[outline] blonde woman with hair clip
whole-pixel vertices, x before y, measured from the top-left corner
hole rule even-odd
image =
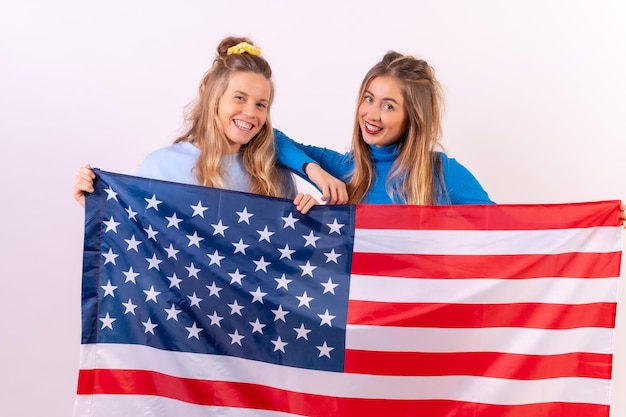
[[[188,184],[193,184],[293,199],[297,209],[304,214],[317,203],[311,195],[298,193],[294,179],[289,171],[275,162],[275,149],[273,133],[269,112],[274,96],[271,68],[266,60],[260,56],[260,48],[254,45],[249,39],[240,37],[226,37],[217,48],[217,55],[211,67],[205,74],[200,84],[198,95],[189,115],[190,128],[171,145],[157,150],[148,155],[138,168],[137,176]],[[93,181],[95,176],[89,164],[78,170],[73,193],[75,199],[84,207],[86,192],[93,192]]]
[[[449,205],[466,204],[494,204],[472,173],[453,158],[448,157],[441,149],[441,111],[443,104],[443,96],[433,69],[426,61],[390,50],[383,58],[368,71],[361,84],[350,152],[344,154],[328,149],[297,143],[278,130],[275,131],[278,160],[306,180],[319,185],[324,178],[338,178],[346,182],[350,203],[379,204]],[[619,217],[626,227],[626,205],[621,204]]]

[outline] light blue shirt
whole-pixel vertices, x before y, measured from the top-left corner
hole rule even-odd
[[[200,154],[200,150],[194,145],[189,142],[180,142],[154,151],[147,156],[138,168],[137,175],[142,177],[186,184],[198,185],[193,169]],[[245,170],[242,161],[242,156],[239,152],[238,154],[230,155],[223,158],[222,164],[226,167],[229,178],[224,178],[225,188],[238,191],[249,192],[250,188],[250,183],[249,176]]]
[[[150,152],[140,165],[137,172],[137,176],[154,179],[193,185],[199,185],[193,171],[200,152],[199,148],[189,142],[181,142]],[[250,192],[251,181],[250,177],[243,164],[243,158],[241,153],[230,155],[222,157],[222,164],[226,170],[227,175],[223,179],[225,189],[243,192]],[[287,198],[294,199],[297,193],[296,183],[290,171],[286,168],[279,165],[278,169],[281,176],[281,185],[282,191]]]

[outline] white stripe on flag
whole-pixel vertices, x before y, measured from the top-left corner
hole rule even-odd
[[[618,278],[596,278],[592,279],[562,278],[502,279],[414,279],[377,276],[354,275],[351,277],[350,300],[386,302],[458,303],[469,304],[538,303],[567,304],[583,304],[601,302],[616,303]]]
[[[399,230],[377,229],[355,229],[354,252],[371,253],[420,254],[441,255],[493,255],[554,254],[576,252],[607,253],[620,251],[622,247],[622,233],[616,233],[617,227],[594,227],[585,229],[521,230],[491,230],[487,231],[463,230]],[[477,242],[477,245],[469,245],[468,242]]]
[[[520,328],[476,328],[466,329],[456,328],[450,329],[424,328],[384,327],[361,325],[347,325],[346,349],[394,352],[495,352],[537,355],[552,355],[579,352],[610,354],[614,330],[605,328],[583,328],[559,330]]]

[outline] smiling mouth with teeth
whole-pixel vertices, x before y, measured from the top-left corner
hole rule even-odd
[[[247,122],[239,120],[234,120],[234,124],[238,127],[242,129],[250,130],[252,129],[253,125]]]
[[[370,133],[377,133],[381,131],[382,129],[383,128],[377,127],[366,122],[365,125],[366,130]]]

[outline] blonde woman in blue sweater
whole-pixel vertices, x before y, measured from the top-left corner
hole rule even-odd
[[[493,202],[477,180],[464,166],[438,149],[440,145],[442,96],[440,86],[434,75],[434,70],[426,61],[392,51],[386,54],[366,75],[361,85],[352,141],[352,151],[343,154],[328,149],[298,144],[279,131],[275,131],[279,162],[287,166],[304,178],[316,183],[323,182],[324,170],[331,175],[346,182],[350,203],[439,205],[446,204],[492,204]]]

